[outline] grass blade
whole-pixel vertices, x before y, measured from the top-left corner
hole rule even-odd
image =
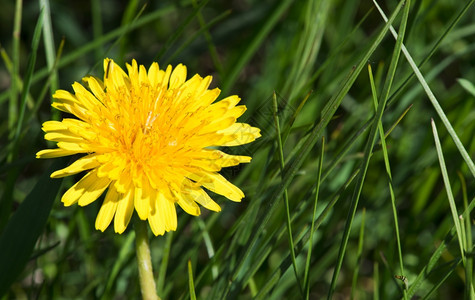
[[[431,124],[435,142],[438,157],[441,171],[451,211],[452,216],[456,230],[457,237],[462,261],[465,266],[465,259],[463,237],[462,231],[459,220],[459,216],[457,210],[451,187],[443,154],[435,123],[433,119],[431,119]]]
[[[473,177],[475,177],[475,165],[468,153],[464,147],[439,103],[435,96],[431,90],[423,76],[406,47],[402,44],[402,51],[422,86],[434,108],[441,119],[443,123],[450,135],[454,141],[462,157],[466,162],[468,167],[471,172]],[[373,0],[385,22],[387,22],[387,17],[377,3]],[[394,38],[398,40],[398,35],[392,26],[391,26],[390,30]]]
[[[362,255],[363,250],[364,238],[365,218],[366,214],[366,210],[367,209],[363,208],[362,213],[362,218],[359,235],[358,248],[356,264],[353,274],[352,282],[352,286],[351,290],[350,299],[355,299],[355,295],[359,272]],[[357,297],[356,297],[357,300],[359,298]]]
[[[192,300],[196,300],[196,296],[195,291],[193,279],[193,272],[192,267],[191,260],[188,260],[188,271],[189,283],[190,299]]]
[[[10,99],[9,107],[8,124],[8,128],[13,130],[17,119],[18,103],[18,91],[19,83],[17,79],[20,77],[20,37],[21,31],[22,9],[22,0],[17,0],[15,7],[15,12],[13,33],[12,52],[12,69],[11,76]],[[11,161],[11,158],[8,160]]]
[[[390,166],[388,153],[386,145],[384,129],[381,121],[380,120],[378,127],[385,165],[387,175],[388,179],[388,187],[390,192],[391,202],[396,238],[398,253],[400,271],[401,275],[397,275],[402,278],[406,278],[403,265],[403,259],[401,247],[401,242],[399,232],[399,226],[398,221],[397,210],[395,200],[395,198],[392,181],[393,183],[391,168]],[[368,67],[371,86],[373,97],[373,102],[375,110],[377,110],[377,96],[376,87],[374,83],[371,67],[370,64]],[[406,293],[407,285],[403,291],[404,295],[404,299],[408,300],[407,299],[407,291]],[[410,6],[410,3],[406,4]]]
[[[315,224],[318,198],[321,180],[321,176],[322,172],[325,141],[324,137],[322,137],[321,151],[318,169],[317,181],[316,184],[315,199],[314,203],[312,219],[310,235],[308,246],[308,250],[306,263],[304,276],[305,296],[307,300],[309,299],[310,291],[310,278],[309,274],[311,259],[312,250],[313,242],[313,236],[315,229]]]
[[[42,176],[33,189],[28,195],[15,213],[10,219],[0,237],[0,297],[6,293],[10,285],[19,275],[28,261],[38,238],[42,232],[59,189],[61,185],[62,180],[54,179],[49,178],[52,172],[65,166],[67,159],[62,158],[54,162],[50,167]]]
[[[289,246],[292,260],[292,262],[295,278],[302,296],[304,295],[302,288],[303,288],[299,278],[295,254],[294,244],[292,235],[290,211],[288,193],[287,189],[285,189],[283,194],[285,206],[286,220],[287,230],[289,242]],[[278,114],[278,107],[276,94],[274,91],[273,96],[273,104],[274,124],[276,128],[277,145],[278,149],[280,166],[282,177],[285,163],[284,159],[281,133]]]

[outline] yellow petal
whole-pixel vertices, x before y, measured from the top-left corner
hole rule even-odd
[[[161,192],[158,193],[157,204],[157,208],[159,212],[161,217],[164,221],[165,229],[166,231],[175,230],[176,230],[177,224],[177,219],[176,210],[174,202],[166,198],[164,194]]]
[[[151,188],[148,183],[144,183],[143,182],[142,187],[135,187],[134,206],[141,220],[145,220],[148,218],[150,210],[150,200],[151,192],[150,190]]]
[[[248,163],[251,161],[251,157],[247,156],[241,156],[229,155],[223,152],[222,153],[222,157],[216,160],[215,163],[221,166],[222,167],[226,167],[235,166],[241,163]]]
[[[191,215],[197,216],[200,215],[200,209],[199,207],[189,194],[183,193],[174,190],[174,194],[177,199],[177,204],[187,213]]]
[[[77,153],[77,151],[73,151],[56,148],[57,149],[48,149],[42,150],[36,153],[36,158],[40,158],[42,159],[49,158],[53,158],[66,156],[73,155]]]
[[[199,183],[207,189],[211,191],[224,196],[231,200],[239,203],[244,196],[244,193],[237,187],[228,181],[222,176],[220,174],[203,172],[204,173],[197,173],[188,175],[189,178]]]
[[[62,149],[71,151],[75,151],[75,153],[85,153],[89,151],[83,147],[83,144],[79,145],[81,144],[66,142],[59,142],[58,141],[57,146]]]
[[[79,201],[79,204],[82,206],[86,205],[94,201],[102,194],[111,181],[107,178],[101,178],[97,177],[97,170],[93,170],[88,173],[79,181],[70,188],[63,196],[61,201],[63,202],[65,206],[69,206]]]
[[[165,225],[164,221],[161,217],[158,207],[158,193],[156,190],[152,190],[151,195],[151,205],[153,205],[148,218],[149,223],[152,230],[155,236],[162,235],[165,233]]]
[[[185,66],[181,64],[177,65],[171,74],[169,84],[169,89],[174,89],[180,87],[185,81],[186,80],[187,70]]]
[[[97,156],[96,154],[93,154],[86,156],[79,159],[74,162],[69,166],[60,170],[55,171],[51,174],[51,178],[59,178],[76,174],[81,172],[87,170],[98,167],[100,164],[97,160]]]
[[[235,137],[232,141],[222,143],[221,146],[234,146],[246,144],[251,142],[260,137],[260,129],[255,127],[251,127],[251,126],[245,123],[236,123],[223,130],[218,131],[217,134],[231,135]]]
[[[221,207],[214,201],[211,198],[205,191],[200,188],[201,189],[194,190],[190,190],[190,194],[193,199],[198,203],[204,207],[210,210],[217,212],[221,211]]]
[[[118,196],[122,198],[120,198],[115,216],[114,221],[114,228],[115,232],[120,234],[124,232],[131,219],[134,209],[134,189],[133,185],[129,185],[126,190],[125,194]]]
[[[118,206],[119,200],[119,192],[118,194],[113,185],[110,185],[104,201],[101,207],[96,219],[95,226],[97,230],[105,231],[105,230],[110,224],[116,212]]]
[[[82,143],[86,142],[83,138],[76,135],[77,134],[72,133],[69,131],[64,131],[60,132],[50,132],[46,133],[44,137],[45,139],[46,140],[58,142],[60,141],[70,143]]]
[[[91,91],[98,100],[102,102],[102,98],[103,100],[105,96],[104,88],[104,84],[100,79],[96,78],[93,76],[83,77],[83,81],[85,81]]]

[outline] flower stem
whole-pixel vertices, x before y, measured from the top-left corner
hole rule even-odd
[[[156,292],[156,287],[153,274],[149,244],[147,233],[147,226],[146,222],[136,218],[135,223],[136,239],[136,243],[137,261],[138,265],[142,299],[147,300],[160,300]]]

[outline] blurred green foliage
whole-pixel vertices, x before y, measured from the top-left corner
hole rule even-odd
[[[70,85],[89,73],[102,78],[102,59],[109,56],[122,66],[134,58],[141,64],[186,64],[189,74],[213,75],[213,85],[222,88],[221,98],[237,93],[248,108],[242,120],[261,128],[263,137],[254,143],[225,151],[252,155],[251,164],[221,171],[247,194],[242,203],[233,203],[214,195],[223,212],[207,212],[196,218],[179,211],[177,232],[160,237],[151,237],[152,257],[160,297],[167,299],[189,298],[188,263],[190,259],[197,299],[293,299],[306,297],[302,283],[306,267],[309,275],[309,299],[323,299],[329,293],[346,222],[353,222],[333,297],[337,299],[390,299],[403,298],[404,283],[394,276],[406,276],[410,295],[423,297],[431,293],[437,299],[473,298],[473,215],[465,214],[463,237],[450,232],[454,224],[434,142],[430,120],[435,120],[458,215],[473,207],[475,179],[459,151],[404,56],[400,55],[387,106],[381,120],[384,131],[396,124],[382,146],[378,134],[364,179],[362,165],[371,127],[377,125],[367,64],[372,66],[377,95],[382,92],[396,43],[372,1],[319,0],[315,1],[270,0],[202,1],[43,1],[3,1],[0,13],[0,41],[3,61],[0,74],[0,254],[14,244],[8,225],[30,203],[25,199],[44,201],[47,221],[20,221],[22,231],[37,225],[45,228],[23,241],[36,243],[34,250],[21,261],[12,285],[3,282],[4,299],[127,299],[140,297],[133,244],[134,234],[132,226],[120,236],[110,228],[103,234],[93,228],[102,199],[84,208],[64,207],[57,197],[81,175],[66,178],[50,211],[47,203],[55,195],[35,194],[34,186],[44,177],[51,162],[35,160],[35,152],[51,146],[42,139],[41,122],[62,116],[50,108],[51,95],[55,88],[70,90]],[[404,43],[417,64],[424,62],[420,70],[469,155],[475,157],[475,11],[473,1],[410,1]],[[404,275],[400,271],[394,221],[383,150],[387,146],[397,211]],[[290,259],[282,181],[287,189],[297,269],[297,281]],[[276,91],[285,165],[281,175],[271,95]],[[316,216],[313,212],[322,136],[326,139]],[[349,213],[359,179],[364,180],[354,219]],[[379,1],[388,16],[392,14],[399,4],[394,1]],[[463,264],[457,239],[465,240],[467,262]],[[313,240],[308,240],[313,218],[317,219]],[[403,6],[392,25],[399,30]],[[306,264],[309,241],[313,244],[311,258]],[[24,102],[25,112],[23,123],[19,115]],[[42,37],[34,36],[35,28],[41,28]],[[22,259],[18,257],[2,257],[3,261]],[[44,21],[36,23],[43,12]],[[24,237],[13,236],[17,243]]]

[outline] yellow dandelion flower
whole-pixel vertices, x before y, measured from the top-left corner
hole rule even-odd
[[[171,65],[162,71],[155,62],[148,70],[134,60],[127,67],[128,74],[110,59],[104,59],[104,81],[91,76],[83,78],[85,86],[75,82],[72,86],[75,94],[62,90],[55,91],[52,107],[74,115],[79,119],[65,118],[61,121],[47,121],[42,125],[46,140],[57,142],[58,148],[39,151],[36,158],[52,158],[82,153],[86,154],[67,167],[50,174],[54,179],[87,171],[86,175],[62,195],[62,201],[66,207],[77,203],[83,207],[98,199],[107,190],[105,198],[97,216],[95,227],[103,232],[114,218],[114,230],[121,234],[126,228],[135,209],[140,219],[148,221],[154,234],[160,235],[177,228],[176,203],[188,214],[200,215],[200,205],[210,210],[220,211],[220,206],[214,202],[203,188],[224,196],[233,201],[240,201],[244,196],[243,192],[218,173],[222,168],[249,162],[252,157],[229,155],[214,148],[218,146],[235,146],[251,142],[260,136],[259,129],[236,121],[246,110],[245,105],[237,105],[241,98],[235,95],[214,103],[220,93],[219,88],[209,89],[211,75],[203,78],[198,75],[186,80],[187,68],[181,64],[172,69]]]

